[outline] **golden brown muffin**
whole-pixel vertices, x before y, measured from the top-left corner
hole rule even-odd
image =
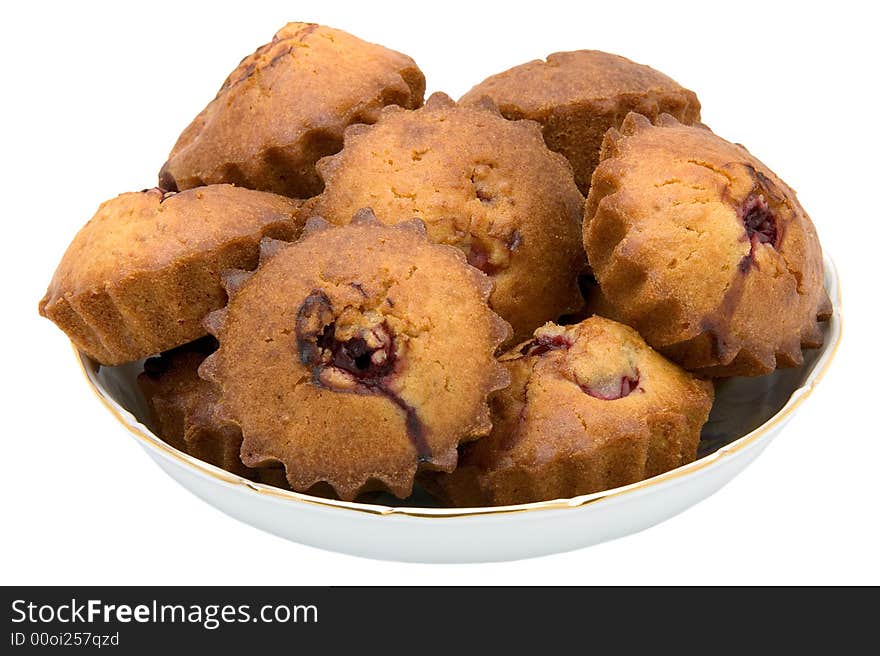
[[[313,166],[319,158],[340,150],[344,128],[351,123],[373,123],[382,107],[393,103],[408,108],[421,106],[426,79],[411,58],[378,45],[368,43],[342,31],[314,24],[289,23],[276,34],[272,41],[244,59],[226,80],[215,98],[181,134],[159,175],[159,187],[175,191],[212,183],[226,183],[302,198],[319,193],[322,186]]]
[[[487,78],[462,97],[460,102],[465,105],[477,105],[487,96],[497,105],[503,115],[510,119],[531,119],[541,123],[545,141],[551,149],[564,155],[572,164],[577,185],[585,196],[589,191],[591,175],[598,162],[603,135],[610,127],[618,127],[629,111],[636,111],[654,120],[660,113],[668,113],[689,124],[699,122],[700,104],[695,94],[665,75],[647,66],[638,64],[617,55],[591,50],[552,53],[545,59],[528,62]]]
[[[444,501],[458,507],[517,504],[572,497],[630,484],[695,460],[702,425],[706,422],[713,400],[712,384],[693,377],[651,349],[632,328],[595,316],[571,327],[549,324],[535,331],[535,337],[501,358],[513,379],[510,386],[492,396],[493,430],[489,436],[461,447],[458,467],[452,474],[423,474],[425,487]]]
[[[39,306],[40,313],[57,324],[80,350],[104,365],[116,365],[135,360],[190,342],[206,333],[200,321],[210,311],[223,306],[226,296],[220,282],[220,271],[231,268],[246,269],[256,267],[260,241],[265,235],[284,240],[297,238],[302,226],[298,210],[301,203],[281,196],[221,184],[175,194],[156,189],[123,194],[102,204],[93,218],[79,231],[64,255]]]
[[[214,415],[213,410],[219,396],[217,386],[198,377],[197,371],[204,358],[215,349],[213,338],[207,337],[145,361],[143,373],[138,376],[138,384],[148,404],[158,435],[172,446],[195,457],[242,476],[250,476],[253,470],[242,465],[240,457],[241,433],[236,427],[220,423]]]
[[[216,385],[199,378],[197,371],[204,359],[216,349],[216,340],[209,336],[146,360],[143,373],[138,376],[138,384],[147,401],[158,435],[172,446],[199,459],[241,476],[286,488],[286,480],[280,467],[254,469],[244,466],[240,458],[241,434],[237,427],[220,422],[213,411],[220,396]]]
[[[706,129],[684,126],[670,116],[662,116],[655,127],[643,116],[630,114],[621,129],[608,132],[587,204],[584,237],[590,263],[615,317],[635,327],[651,345],[687,369],[714,376],[762,375],[780,366],[799,366],[803,361],[801,346],[818,347],[823,340],[817,321],[830,315],[830,304],[823,286],[822,251],[813,225],[790,188],[743,147],[723,140]]]
[[[490,300],[492,308],[513,326],[515,340],[525,339],[536,327],[578,307],[582,302],[576,286],[576,274],[585,266],[581,235],[583,199],[575,186],[570,168],[563,158],[545,148],[537,124],[526,121],[511,122],[486,111],[457,107],[445,94],[434,94],[423,108],[411,113],[394,108],[384,112],[379,122],[372,127],[354,126],[346,132],[344,149],[338,155],[321,160],[317,167],[326,184],[325,192],[314,202],[317,214],[336,224],[345,224],[360,207],[372,207],[380,221],[391,224],[417,217],[425,222],[432,241],[453,245],[465,252],[469,263],[487,273],[496,285]]]
[[[486,397],[508,381],[492,354],[509,333],[509,326],[490,310],[486,302],[492,284],[481,272],[467,265],[459,250],[429,243],[420,221],[391,228],[380,225],[369,212],[362,212],[349,226],[334,229],[320,219],[311,220],[301,241],[288,245],[266,240],[258,271],[228,277],[229,306],[208,316],[206,323],[221,345],[202,365],[200,374],[222,387],[219,416],[240,426],[243,434],[242,461],[253,468],[278,461],[284,465],[292,488],[301,492],[324,480],[346,501],[363,491],[383,488],[402,498],[410,494],[417,468],[453,470],[460,442],[487,433],[491,427]]]

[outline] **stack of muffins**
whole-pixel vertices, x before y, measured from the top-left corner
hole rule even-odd
[[[244,477],[293,490],[352,500],[376,490],[407,498],[417,480],[442,503],[457,506],[503,505],[570,497],[636,482],[693,461],[713,400],[713,377],[761,375],[803,363],[802,348],[819,347],[830,306],[823,285],[821,250],[814,227],[789,187],[742,146],[725,141],[701,124],[698,97],[661,73],[618,56],[595,51],[561,52],[487,78],[458,101],[436,93],[423,104],[425,77],[411,58],[328,27],[292,22],[239,64],[210,103],[181,134],[159,174],[158,187],[109,199],[77,234],[58,267],[40,308],[87,355],[105,367],[146,359],[139,383],[152,411],[152,426],[171,446]]]

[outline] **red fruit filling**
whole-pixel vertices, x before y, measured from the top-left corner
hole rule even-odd
[[[743,207],[742,212],[742,218],[749,240],[761,243],[769,243],[775,246],[777,238],[776,218],[766,201],[763,195],[749,197]]]
[[[468,264],[482,271],[488,275],[494,275],[507,268],[509,264],[509,253],[515,252],[522,243],[522,236],[518,230],[514,230],[506,239],[502,240],[492,237],[488,238],[494,243],[502,244],[508,251],[508,255],[500,255],[497,248],[493,257],[493,252],[488,242],[472,234],[470,245],[466,255]]]
[[[779,233],[776,214],[769,206],[763,194],[749,196],[743,204],[740,210],[740,215],[746,231],[746,235],[751,244],[750,256],[752,256],[757,244],[768,244],[776,248],[779,242]]]
[[[774,248],[778,247],[780,234],[778,229],[776,213],[769,206],[763,194],[752,194],[744,202],[739,209],[739,215],[743,223],[746,233],[746,237],[750,243],[750,249],[748,255],[744,256],[739,264],[739,270],[744,273],[748,272],[754,262],[756,247],[760,244],[768,244]]]
[[[393,371],[396,358],[393,347],[393,341],[385,323],[371,331],[372,336],[380,342],[379,346],[370,347],[364,337],[354,337],[341,342],[335,338],[335,322],[325,327],[317,341],[317,346],[324,351],[324,364],[342,369],[360,380],[376,380],[385,377]]]
[[[386,386],[387,379],[394,373],[397,357],[393,334],[386,322],[372,328],[361,329],[356,336],[343,340],[336,339],[336,325],[331,302],[323,291],[315,290],[307,297],[297,312],[296,327],[297,344],[300,361],[312,369],[312,384],[342,393],[375,394],[386,397],[404,412],[407,434],[416,449],[419,462],[430,460],[431,450],[427,442],[425,430],[414,408]],[[342,383],[324,374],[328,369],[344,372]]]
[[[595,398],[603,400],[616,400],[627,396],[639,387],[639,377],[637,373],[634,378],[625,375],[620,378],[619,386],[615,387],[605,387],[601,389],[589,386],[581,385],[581,389],[587,394]]]
[[[530,356],[538,356],[553,350],[566,349],[572,347],[572,342],[570,338],[564,334],[542,334],[531,341],[523,345],[519,352],[523,355]]]

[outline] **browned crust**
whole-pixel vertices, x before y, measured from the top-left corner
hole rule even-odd
[[[267,236],[285,239],[296,239],[301,229],[298,202],[268,194],[264,213],[251,229],[215,242],[214,246],[193,253],[185,244],[162,246],[168,250],[155,253],[155,263],[130,266],[121,254],[116,271],[108,273],[108,279],[91,280],[88,274],[92,249],[108,249],[114,242],[114,223],[129,221],[128,203],[152,213],[148,219],[134,217],[130,220],[160,221],[157,208],[162,207],[162,221],[167,222],[170,214],[178,213],[174,220],[210,221],[210,215],[200,216],[198,194],[215,194],[213,187],[178,194],[164,201],[155,201],[163,192],[154,190],[124,195],[106,204],[99,212],[108,212],[100,226],[87,226],[75,239],[59,266],[45,296],[39,304],[39,313],[57,324],[80,350],[104,365],[113,366],[136,360],[187,343],[206,334],[201,322],[204,315],[226,303],[226,295],[220,284],[220,272],[229,268],[245,269],[254,268],[258,262],[260,240]],[[228,200],[230,213],[235,211],[236,189],[216,189]],[[125,209],[116,219],[113,215],[112,203],[121,203]],[[241,189],[246,195],[259,193]],[[143,259],[145,254],[138,250],[137,257]]]
[[[192,456],[240,476],[284,488],[288,487],[282,471],[279,467],[250,468],[243,464],[240,454],[242,439],[241,432],[235,426],[221,422],[214,411],[220,392],[214,384],[199,378],[197,371],[206,356],[214,350],[216,344],[212,338],[204,338],[149,359],[145,364],[145,371],[139,375],[137,381],[150,409],[153,424],[158,435],[172,446]]]
[[[593,361],[584,353],[574,356],[553,350],[536,355],[523,354],[522,344],[501,358],[512,375],[512,385],[491,397],[495,424],[490,436],[462,447],[458,468],[450,474],[426,473],[420,479],[427,490],[449,505],[460,507],[515,504],[574,497],[634,483],[694,461],[701,432],[714,400],[712,383],[691,376],[650,349],[633,329],[596,316],[575,326],[542,328],[577,336],[571,350],[578,348],[578,341],[589,339],[608,343],[612,349],[636,349],[635,365],[642,379],[632,394],[618,400],[600,400],[587,395],[566,377],[573,357],[584,367],[601,369],[619,356],[612,352]]]
[[[637,328],[652,346],[689,370],[708,376],[763,375],[779,367],[799,366],[803,361],[801,348],[821,345],[822,335],[817,322],[828,315],[830,306],[822,281],[822,252],[812,223],[789,187],[742,147],[725,141],[705,129],[684,126],[672,117],[663,114],[654,126],[647,118],[631,113],[619,129],[607,132],[585,211],[584,240],[590,261],[611,315]],[[694,209],[694,225],[685,228],[700,239],[699,261],[706,259],[704,269],[680,283],[665,282],[668,271],[691,258],[687,247],[681,253],[673,247],[661,252],[656,246],[671,223],[646,227],[659,216],[668,216],[673,206],[680,217],[688,206]],[[736,222],[735,213],[749,195],[759,195],[773,205],[779,221],[779,244],[773,248],[762,245],[750,252],[744,227]],[[652,175],[662,176],[649,185],[647,179],[638,178],[631,168],[654,157],[661,157]],[[715,298],[707,292],[696,293],[697,285],[729,280]],[[695,298],[710,308],[702,313],[695,310]]]
[[[577,275],[586,265],[581,240],[581,225],[584,199],[575,186],[569,162],[545,147],[539,125],[532,121],[505,121],[492,106],[479,108],[460,107],[445,94],[436,92],[416,112],[387,107],[375,126],[355,125],[346,129],[344,150],[318,161],[317,169],[327,187],[315,201],[314,211],[335,224],[344,225],[358,208],[369,204],[381,222],[391,224],[417,217],[426,221],[430,240],[455,246],[467,254],[469,262],[485,271],[496,283],[490,306],[513,326],[512,343],[526,338],[541,324],[580,309],[584,303],[577,286]]]
[[[634,111],[654,120],[664,113],[672,115],[685,124],[699,123],[701,106],[696,94],[658,71],[616,55],[597,51],[583,50],[551,54],[546,59],[529,62],[490,77],[474,87],[460,99],[463,104],[477,106],[489,97],[507,119],[531,119],[541,124],[544,138],[549,148],[565,156],[572,165],[577,186],[586,197],[589,191],[592,173],[599,161],[599,153],[604,133],[611,128],[619,127],[628,112]]]
[[[159,186],[172,191],[210,184],[229,183],[298,198],[308,198],[320,192],[322,184],[313,167],[317,159],[341,149],[343,130],[352,123],[374,123],[381,108],[390,104],[414,109],[422,104],[426,79],[410,57],[364,41],[344,32],[315,24],[289,23],[270,41],[245,58],[226,80],[217,95],[181,134],[159,174]],[[322,79],[316,82],[312,74],[313,62],[300,63],[305,53],[318,58]],[[351,94],[342,105],[339,97],[328,92],[348,88]]]
[[[456,464],[458,443],[488,433],[491,424],[486,395],[508,383],[506,373],[492,358],[495,349],[509,334],[509,326],[484,304],[492,285],[485,275],[467,265],[458,249],[428,243],[421,222],[405,223],[392,227],[381,226],[370,212],[360,213],[349,227],[332,228],[320,219],[311,220],[300,243],[288,247],[265,239],[260,267],[253,273],[232,274],[225,277],[230,306],[207,316],[205,324],[220,342],[220,349],[201,366],[201,376],[218,384],[222,391],[218,411],[225,420],[240,426],[244,435],[242,451],[245,463],[252,465],[273,461],[284,464],[292,488],[303,492],[322,482],[330,485],[342,499],[353,499],[363,492],[382,488],[402,498],[409,496],[417,469],[452,470]],[[418,343],[420,332],[435,330],[431,320],[423,328],[409,327],[406,317],[398,317],[401,296],[389,303],[388,290],[395,288],[408,305],[416,301],[412,290],[404,291],[408,278],[395,283],[381,262],[371,261],[362,274],[368,289],[348,281],[348,274],[316,273],[287,267],[310,248],[323,248],[322,241],[330,239],[336,244],[352,238],[359,247],[366,239],[382,247],[383,258],[391,255],[384,245],[388,240],[402,248],[425,250],[420,254],[461,267],[456,276],[471,280],[475,289],[467,294],[475,302],[472,292],[479,293],[481,311],[473,319],[474,334],[487,341],[481,351],[488,365],[475,376],[452,384],[468,386],[467,405],[444,413],[440,431],[434,431],[439,409],[426,410],[423,383],[433,390],[436,381],[413,378],[412,369],[406,369],[406,392],[421,400],[422,406],[411,406],[385,388],[379,393],[350,386],[335,388],[302,362],[299,327],[291,330],[287,313],[262,324],[268,351],[278,348],[289,354],[283,380],[270,383],[272,394],[259,385],[242,388],[240,376],[229,374],[242,357],[248,359],[247,367],[256,366],[255,350],[230,347],[228,341],[244,337],[242,318],[235,306],[239,296],[272,294],[264,287],[254,287],[262,278],[264,267],[285,278],[290,271],[318,277],[301,282],[304,288],[338,289],[333,293],[349,299],[338,311],[353,316],[384,314],[385,320],[402,321],[397,336],[409,343],[400,359],[410,368],[416,360],[424,367],[438,365],[444,373],[450,363],[434,349],[429,356]],[[329,413],[337,420],[320,426],[322,438],[320,446],[286,431],[286,426],[300,426],[293,418],[267,423],[262,415],[254,416],[255,405],[242,397],[255,394],[264,399],[276,398],[285,405],[278,412],[302,412],[313,421]],[[376,425],[352,424],[346,409],[369,414],[387,434],[381,438],[388,450],[360,460],[355,454],[373,442]],[[417,416],[418,435],[423,435],[428,447],[426,454],[413,448],[410,421],[410,409],[417,413],[430,412],[426,417]],[[439,393],[456,398],[447,381]],[[325,276],[343,275],[331,283]],[[414,263],[409,273],[410,277],[419,269]],[[469,403],[479,397],[476,409]],[[323,294],[313,291],[307,299]],[[366,429],[364,440],[356,439]],[[452,432],[449,421],[458,425]]]

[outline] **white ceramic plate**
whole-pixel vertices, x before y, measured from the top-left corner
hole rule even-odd
[[[715,492],[752,462],[782,428],[826,372],[841,338],[841,308],[837,272],[829,257],[825,257],[825,284],[834,307],[834,317],[824,325],[824,346],[805,353],[805,365],[758,378],[732,378],[717,385],[715,405],[703,432],[700,456],[695,462],[642,482],[576,498],[502,507],[451,509],[432,507],[429,498],[417,492],[408,500],[382,499],[387,505],[335,501],[289,491],[249,481],[184,454],[163,442],[142,422],[147,415],[135,379],[141,368],[140,362],[113,368],[101,367],[82,354],[79,361],[95,393],[167,474],[202,499],[241,521],[290,540],[335,551],[379,559],[427,562],[469,562],[511,560],[577,549],[645,529],[680,512]]]

